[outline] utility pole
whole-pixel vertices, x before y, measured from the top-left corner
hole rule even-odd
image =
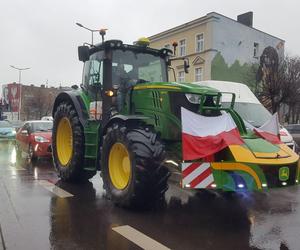
[[[108,29],[99,29],[97,30],[88,28],[83,25],[79,23],[76,23],[76,25],[87,30],[91,32],[91,37],[92,39],[91,44],[94,45],[93,40],[93,36],[94,32],[99,32],[102,37],[102,43],[104,40],[105,31]]]
[[[16,67],[12,65],[9,66],[12,67],[14,69],[18,70],[19,74],[19,82],[18,80],[19,86],[19,98],[18,113],[18,120],[20,120],[21,112],[21,101],[22,97],[21,92],[22,88],[21,87],[21,75],[22,71],[30,69],[29,67],[25,68],[22,68]]]
[[[22,68],[16,67],[12,65],[9,66],[19,71],[19,79],[18,83],[21,84],[21,73],[22,71],[30,69],[31,68]]]

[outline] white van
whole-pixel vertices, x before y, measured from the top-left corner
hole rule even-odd
[[[222,81],[208,80],[210,81],[204,81],[194,82],[194,84],[211,87],[216,89],[222,92],[228,92],[235,93],[236,97],[235,102],[235,109],[242,118],[251,124],[256,127],[262,126],[265,122],[269,120],[272,115],[259,101],[247,85],[241,83]],[[291,135],[285,128],[281,126],[280,133],[281,141],[287,145],[294,150],[296,145]],[[232,96],[224,94],[222,97],[222,103],[226,105],[228,103],[229,106]]]

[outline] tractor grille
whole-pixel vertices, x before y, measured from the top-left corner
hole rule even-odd
[[[186,109],[196,113],[199,109],[199,104],[194,104],[189,102],[186,97],[184,93],[173,92],[169,92],[170,101],[170,105],[171,111],[178,119],[181,119],[181,107],[183,107]]]
[[[162,106],[160,98],[161,98],[160,95],[159,91],[152,91],[152,96],[153,104],[154,108],[158,109],[162,109]]]
[[[271,165],[261,165],[261,167],[263,171],[266,178],[267,182],[269,188],[280,187],[282,187],[282,182],[279,178],[279,169],[282,167],[288,167],[289,169],[289,179],[286,181],[284,181],[288,184],[285,186],[290,186],[295,184],[296,177],[297,171],[297,163],[290,165],[281,165],[277,166]]]

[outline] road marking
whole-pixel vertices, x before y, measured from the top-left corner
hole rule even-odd
[[[111,229],[113,230],[134,243],[140,247],[144,249],[150,250],[166,250],[171,249],[154,240],[142,233],[132,227],[128,225],[122,225],[124,226],[115,227]]]
[[[46,180],[40,180],[38,183],[43,187],[49,191],[53,193],[59,197],[62,198],[73,197],[74,195],[64,190],[50,182]]]

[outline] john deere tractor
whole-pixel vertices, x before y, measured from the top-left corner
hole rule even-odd
[[[212,88],[186,83],[168,82],[168,69],[173,59],[171,50],[150,48],[143,39],[134,45],[125,44],[119,40],[108,40],[96,45],[78,47],[79,60],[85,62],[80,89],[73,86],[73,90],[60,93],[55,100],[53,111],[54,122],[53,135],[53,153],[54,163],[60,177],[64,181],[78,182],[90,179],[99,169],[107,195],[116,204],[127,207],[132,206],[147,205],[163,198],[168,186],[167,181],[170,174],[168,169],[172,165],[177,171],[182,172],[181,109],[182,107],[197,114],[211,116],[217,116],[225,112],[232,117],[244,141],[243,145],[233,145],[222,150],[215,155],[213,162],[209,162],[214,184],[207,187],[231,191],[244,190],[264,190],[268,188],[293,185],[299,182],[298,156],[284,144],[273,144],[261,138],[245,127],[244,122],[234,109],[234,94],[230,107],[223,107],[221,101],[222,93]],[[186,69],[188,65],[184,60],[182,66]],[[181,184],[185,188],[194,188],[189,185]],[[202,162],[206,159],[197,159],[197,162]]]

